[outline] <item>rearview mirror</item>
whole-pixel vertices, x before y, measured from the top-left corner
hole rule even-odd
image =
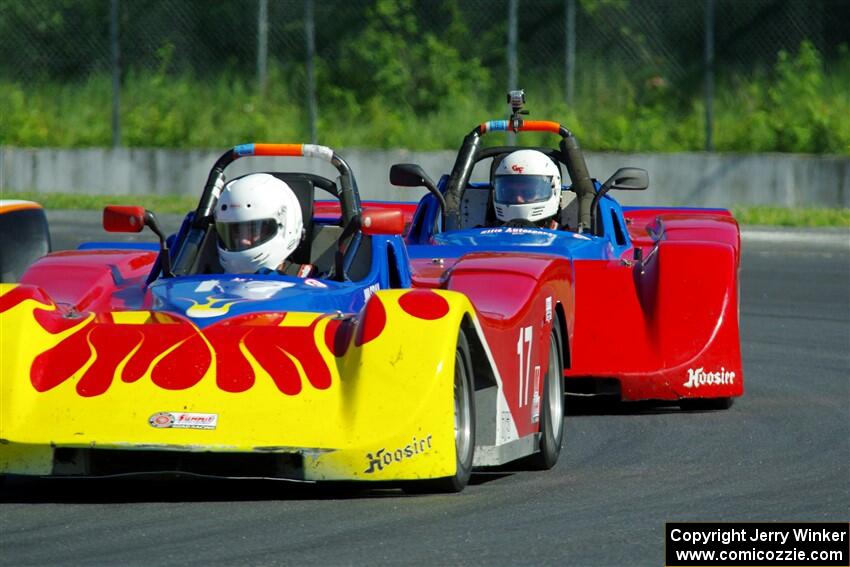
[[[647,171],[641,168],[625,167],[617,170],[598,190],[591,203],[591,234],[596,235],[601,235],[600,225],[597,218],[598,204],[600,199],[611,189],[624,190],[644,190],[648,188],[649,181]]]
[[[416,164],[396,164],[391,166],[390,173],[390,182],[394,185],[408,187],[425,187],[430,188],[436,186],[433,182],[420,166]]]
[[[137,206],[108,205],[103,210],[103,227],[108,232],[139,233],[146,226],[150,227],[160,240],[160,257],[162,271],[166,277],[173,277],[171,266],[170,252],[167,245],[166,238],[153,212],[147,210],[143,207]]]
[[[361,214],[361,230],[364,234],[371,235],[401,235],[404,230],[404,216],[401,210],[393,209],[387,209],[377,208],[373,209],[365,208]]]
[[[624,167],[617,170],[602,186],[609,189],[622,190],[647,190],[649,183],[648,174],[646,170],[640,168],[630,167]]]
[[[445,198],[431,179],[418,164],[393,164],[390,170],[390,182],[394,185],[408,187],[425,187],[432,194],[436,197],[442,212],[445,216],[446,208]]]
[[[145,225],[145,208],[140,206],[132,206],[111,205],[104,207],[103,216],[103,228],[108,232],[135,233],[141,232]]]

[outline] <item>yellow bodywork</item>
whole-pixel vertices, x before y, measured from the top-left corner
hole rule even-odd
[[[435,291],[450,305],[447,315],[434,320],[419,318],[402,310],[397,299],[409,290],[378,290],[370,301],[380,300],[386,312],[386,325],[378,336],[358,347],[352,342],[343,356],[335,357],[326,344],[325,332],[333,317],[314,313],[289,313],[281,325],[308,327],[319,319],[313,333],[316,345],[331,371],[331,385],[324,390],[311,387],[300,364],[296,364],[304,386],[297,395],[284,395],[259,363],[240,345],[254,371],[255,381],[251,388],[234,394],[216,386],[215,359],[199,383],[182,390],[169,390],[152,383],[150,367],[145,375],[131,383],[121,380],[121,371],[131,355],[121,361],[109,386],[102,394],[87,397],[79,394],[76,385],[98,354],[91,345],[88,361],[68,379],[45,391],[36,391],[30,374],[35,359],[87,325],[95,315],[83,315],[73,326],[53,334],[35,320],[36,310],[53,311],[57,307],[34,298],[25,299],[0,313],[0,474],[53,475],[53,449],[62,447],[136,450],[166,450],[196,452],[295,453],[302,455],[304,480],[391,480],[447,477],[455,473],[453,378],[456,342],[463,318],[476,315],[463,294]],[[158,413],[216,416],[214,429],[156,427],[150,422]],[[160,325],[150,311],[112,313],[112,323],[120,325]],[[14,285],[0,285],[0,297],[14,289]]]

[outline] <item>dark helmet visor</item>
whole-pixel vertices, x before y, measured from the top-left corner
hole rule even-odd
[[[226,250],[236,252],[252,248],[268,241],[275,236],[278,230],[278,224],[276,219],[269,218],[257,220],[226,223],[228,222],[216,222],[216,229],[221,247]]]
[[[552,180],[551,176],[531,175],[500,175],[495,177],[495,201],[501,204],[510,205],[543,202],[550,198],[552,194]]]

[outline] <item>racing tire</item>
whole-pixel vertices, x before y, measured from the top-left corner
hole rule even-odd
[[[690,411],[693,410],[728,410],[733,404],[735,398],[727,397],[720,397],[716,398],[699,398],[683,399],[679,400],[679,405],[682,410]]]
[[[535,470],[548,470],[554,467],[558,460],[561,450],[563,435],[565,404],[562,345],[560,327],[556,319],[552,326],[549,343],[549,359],[547,372],[544,378],[540,417],[540,450],[528,458],[527,463],[529,468]]]
[[[458,335],[455,357],[455,366],[453,390],[454,394],[454,421],[456,457],[456,471],[453,476],[414,482],[404,486],[405,491],[412,493],[456,493],[462,491],[468,483],[472,471],[475,443],[475,426],[474,377],[468,341],[462,329]]]
[[[9,283],[18,282],[25,271],[33,262],[51,250],[50,236],[45,212],[39,205],[34,207],[15,210],[0,215],[0,233],[3,237],[0,241],[0,282]]]

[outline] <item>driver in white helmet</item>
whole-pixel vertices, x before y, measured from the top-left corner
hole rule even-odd
[[[302,211],[296,196],[288,184],[270,174],[259,173],[248,175],[232,181],[225,186],[217,202],[215,212],[215,225],[218,237],[218,251],[220,264],[226,273],[238,273],[277,272],[304,277],[311,276],[314,270],[312,264],[295,265],[287,259],[301,242],[303,231]]]
[[[561,206],[561,176],[559,167],[544,153],[529,149],[513,151],[503,159],[495,171],[493,200],[496,216],[503,224],[554,229],[558,228],[558,216]]]

